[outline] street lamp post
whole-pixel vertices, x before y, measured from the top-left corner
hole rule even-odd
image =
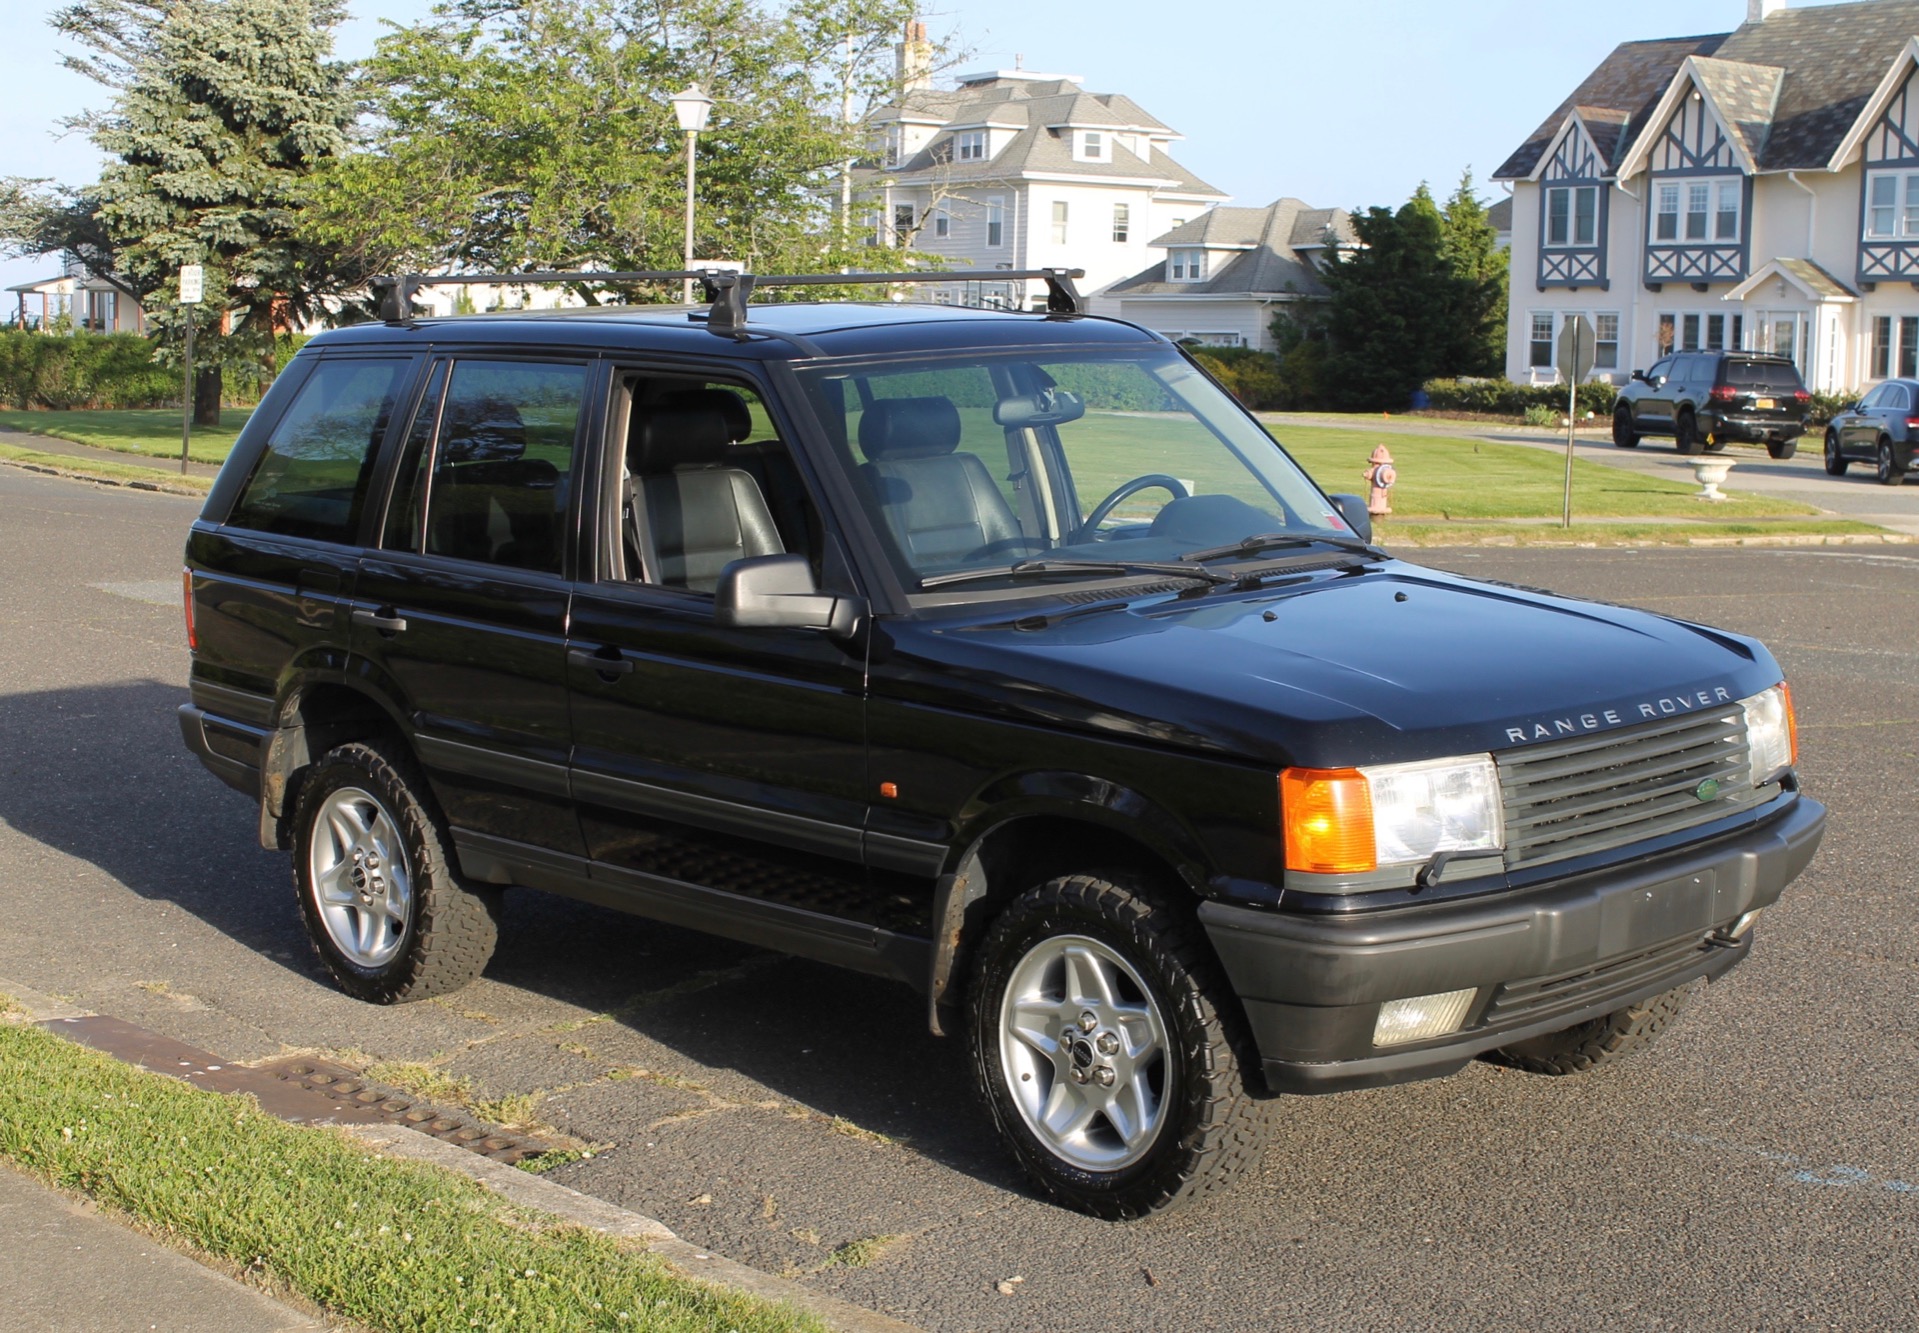
[[[670,99],[680,127],[686,133],[686,181],[684,251],[684,269],[691,270],[693,265],[695,190],[695,144],[698,134],[706,127],[713,102],[695,82]],[[693,280],[688,278],[683,281],[683,301],[690,306],[693,302]]]

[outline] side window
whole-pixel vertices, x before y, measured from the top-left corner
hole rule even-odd
[[[272,433],[227,522],[247,529],[340,542],[355,541],[377,454],[412,359],[407,358],[324,360],[312,373]]]
[[[1656,386],[1662,385],[1671,374],[1673,366],[1672,358],[1657,361],[1648,372],[1648,379]]]
[[[425,553],[543,572],[559,572],[564,546],[565,519],[574,471],[574,451],[587,374],[585,365],[461,360],[454,363],[439,412],[437,439],[427,477],[423,545]]]

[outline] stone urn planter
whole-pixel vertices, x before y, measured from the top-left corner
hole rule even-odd
[[[1730,498],[1719,490],[1720,484],[1724,482],[1736,463],[1736,459],[1710,455],[1696,457],[1690,460],[1690,465],[1703,490],[1694,498],[1711,502],[1721,502]]]

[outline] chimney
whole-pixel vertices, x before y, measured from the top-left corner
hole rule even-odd
[[[905,25],[904,40],[896,46],[896,70],[902,91],[926,90],[932,87],[933,52],[927,39],[925,22],[914,18]]]
[[[1788,0],[1748,0],[1747,23],[1760,23],[1775,13],[1785,8]]]

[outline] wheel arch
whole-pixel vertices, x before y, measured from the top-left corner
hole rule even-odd
[[[329,670],[300,675],[283,684],[273,726],[262,755],[260,843],[269,850],[289,850],[292,845],[291,821],[304,775],[319,758],[340,744],[383,736],[406,742],[406,727],[389,702],[344,671]]]

